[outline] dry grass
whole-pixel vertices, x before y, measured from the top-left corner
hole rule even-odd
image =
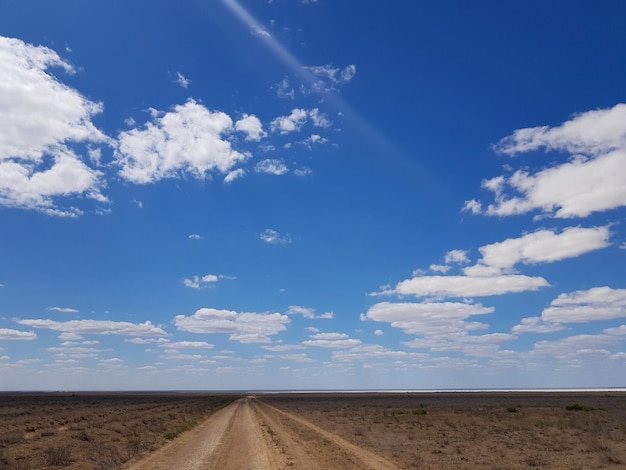
[[[403,468],[437,469],[446,468],[469,469],[517,469],[540,468],[563,469],[611,469],[626,468],[626,393],[517,393],[502,393],[377,394],[322,394],[265,396],[261,400],[296,414],[357,444],[385,456]]]
[[[31,470],[54,469],[85,470],[116,470],[126,462],[153,450],[192,427],[213,412],[237,398],[229,395],[173,394],[93,394],[0,394],[0,470]]]

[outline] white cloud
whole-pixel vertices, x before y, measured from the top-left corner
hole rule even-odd
[[[429,267],[431,271],[443,274],[447,273],[451,268],[450,266],[444,265],[431,264]]]
[[[208,274],[203,276],[194,276],[190,278],[186,278],[182,281],[184,285],[189,288],[196,289],[205,288],[216,283],[220,278],[219,276],[212,274]]]
[[[594,212],[605,211],[626,205],[626,104],[618,104],[612,108],[591,111],[577,115],[560,126],[553,128],[546,126],[516,130],[512,135],[501,140],[495,147],[498,152],[510,155],[541,149],[571,153],[569,162],[554,164],[534,173],[524,170],[517,170],[510,176],[500,176],[483,182],[483,187],[494,193],[495,203],[483,209],[479,201],[468,201],[464,208],[474,213],[480,212],[490,215],[505,216],[526,213],[538,209],[546,215],[561,218],[585,217]]]
[[[603,360],[611,354],[605,349],[621,342],[621,338],[614,336],[604,334],[596,335],[585,334],[581,335],[573,336],[554,341],[541,341],[536,343],[534,348],[529,357],[536,356],[542,356],[564,360],[577,360],[582,356],[599,356]]]
[[[446,254],[444,259],[447,264],[455,263],[456,264],[464,264],[469,262],[467,251],[463,250],[452,250],[447,253]]]
[[[287,235],[282,235],[277,231],[273,229],[267,229],[260,234],[260,239],[265,242],[269,244],[286,244],[291,243],[291,238]]]
[[[246,171],[245,170],[240,168],[232,171],[228,173],[224,179],[224,183],[228,184],[232,182],[237,179],[244,177],[246,175]]]
[[[361,344],[361,341],[357,339],[350,339],[347,334],[337,333],[319,333],[310,336],[311,340],[302,341],[302,345],[329,348],[350,348]]]
[[[263,129],[262,124],[258,117],[252,115],[244,114],[243,118],[239,120],[235,124],[235,129],[246,134],[246,141],[259,141],[263,138],[267,136],[267,134]]]
[[[539,317],[529,317],[527,318],[523,318],[520,323],[512,328],[512,333],[516,334],[531,333],[537,333],[542,334],[551,333],[568,329],[559,323],[546,322]]]
[[[279,160],[273,159],[266,159],[258,162],[255,166],[255,172],[276,175],[283,175],[289,171],[285,164]]]
[[[232,119],[224,113],[212,111],[190,99],[183,105],[176,105],[173,111],[165,113],[152,111],[153,122],[147,122],[143,129],[136,128],[120,133],[118,147],[115,152],[116,163],[121,167],[120,175],[129,181],[140,184],[152,183],[164,178],[173,178],[189,175],[200,179],[205,178],[210,171],[229,172],[234,165],[247,159],[249,155],[240,153],[232,148],[230,142],[222,137],[233,130]]]
[[[55,331],[61,331],[65,333],[72,333],[76,335],[94,334],[105,335],[109,334],[146,337],[161,336],[165,336],[168,334],[162,329],[154,325],[149,321],[140,324],[102,320],[74,320],[62,322],[45,319],[26,319],[15,321],[19,324],[39,328],[47,329]]]
[[[188,238],[191,240],[198,240],[202,239],[201,235],[197,234],[190,234]]]
[[[277,96],[281,98],[295,99],[295,89],[291,86],[288,78],[284,78],[282,81],[277,84],[275,88],[276,88]]]
[[[176,82],[182,87],[186,89],[191,84],[191,80],[190,80],[184,76],[179,72],[176,73],[177,77]]]
[[[382,330],[378,329],[374,331],[374,333],[376,336],[380,336],[384,335],[384,332]]]
[[[293,350],[297,350],[304,349],[305,347],[301,345],[291,345],[279,344],[281,345],[261,346],[262,350],[263,349],[274,352],[284,352]]]
[[[331,65],[315,66],[306,66],[302,68],[313,77],[313,82],[307,92],[323,93],[333,91],[337,91],[339,87],[347,83],[352,80],[356,73],[356,66],[352,64],[340,69]]]
[[[371,307],[363,319],[369,319],[380,322],[388,322],[393,327],[401,329],[406,333],[416,335],[415,339],[402,343],[409,347],[419,349],[427,349],[433,352],[461,352],[469,356],[490,357],[499,352],[499,343],[515,339],[514,335],[503,333],[496,333],[477,335],[469,335],[472,331],[488,329],[488,325],[478,322],[466,320],[473,316],[493,313],[494,309],[477,304],[445,302],[405,303],[392,303],[382,302]]]
[[[583,228],[579,227],[570,227],[562,230],[560,234],[550,230],[539,230],[516,239],[510,239],[479,248],[482,258],[479,263],[491,267],[507,270],[519,263],[527,264],[548,263],[578,256],[591,251],[607,247],[610,234],[608,227]]]
[[[380,322],[390,323],[392,327],[402,329],[405,333],[423,336],[434,336],[456,334],[478,329],[485,329],[486,325],[475,322],[465,322],[467,318],[476,315],[490,314],[494,312],[494,307],[484,307],[480,304],[448,302],[400,303],[380,302],[376,304],[369,309],[363,318]]]
[[[206,342],[200,341],[182,341],[180,342],[169,342],[161,344],[160,347],[175,349],[213,349],[214,345]]]
[[[47,307],[46,310],[58,312],[63,313],[79,313],[79,310],[73,309],[74,308],[60,307]]]
[[[570,323],[586,322],[600,320],[606,320],[626,317],[626,289],[613,289],[605,286],[603,287],[598,287],[587,290],[576,291],[568,294],[562,294],[552,301],[549,307],[543,310],[542,315],[542,319],[547,322]]]
[[[527,333],[550,333],[566,329],[563,323],[583,323],[593,321],[610,320],[620,318],[626,318],[626,289],[613,289],[605,286],[592,288],[588,290],[582,290],[560,295],[550,303],[550,306],[544,309],[540,317],[533,317],[523,318],[519,324],[512,328],[512,332],[516,334]]]
[[[290,321],[288,316],[277,313],[238,313],[233,311],[208,308],[201,308],[190,316],[179,315],[174,318],[174,323],[179,330],[195,333],[212,334],[228,334],[230,339],[244,343],[271,343],[270,336],[286,330],[286,326]]]
[[[12,207],[37,210],[50,215],[65,216],[77,216],[83,212],[72,206],[63,206],[61,200],[69,196],[89,198],[99,202],[108,202],[101,192],[104,183],[102,172],[88,166],[70,146],[78,144],[107,144],[111,141],[93,125],[91,119],[102,111],[102,105],[88,100],[75,90],[65,85],[48,72],[48,68],[57,67],[68,73],[74,73],[73,67],[50,49],[27,44],[20,40],[0,36],[0,74],[3,78],[0,82],[0,174],[0,205]],[[87,155],[97,152],[93,148],[85,151]]]
[[[610,236],[609,230],[607,226],[591,228],[569,227],[564,229],[559,233],[545,229],[536,231],[518,238],[513,238],[478,248],[482,256],[476,265],[463,268],[463,275],[439,275],[427,276],[421,271],[416,271],[412,279],[402,281],[393,288],[386,288],[381,292],[372,295],[414,295],[420,297],[431,296],[442,297],[469,297],[488,296],[527,291],[549,286],[548,282],[543,277],[531,277],[515,273],[514,268],[517,264],[525,264],[529,265],[554,262],[569,258],[576,257],[588,252],[606,247]],[[446,254],[446,263],[467,263],[469,260],[465,251],[453,250]],[[431,271],[444,274],[452,268],[448,265],[434,265],[430,266]]]
[[[37,339],[37,335],[33,331],[27,332],[11,329],[4,328],[0,328],[0,340],[32,340]]]
[[[288,306],[287,315],[301,315],[305,318],[310,319],[330,319],[334,318],[334,312],[326,312],[319,315],[315,313],[315,309],[298,306],[293,306]]]
[[[271,121],[270,126],[272,132],[279,132],[280,134],[284,134],[299,131],[306,122],[307,121],[308,113],[306,110],[297,108],[292,110],[291,114],[287,116],[281,116]]]
[[[320,112],[318,108],[312,108],[308,113],[309,116],[313,123],[314,127],[328,128],[332,126],[332,121],[329,120],[326,114]]]
[[[346,351],[335,351],[332,356],[335,361],[344,362],[353,362],[376,359],[374,360],[386,359],[401,360],[420,361],[429,359],[428,354],[394,350],[390,350],[379,345],[365,344],[360,344]]]
[[[308,176],[312,174],[312,170],[311,169],[307,167],[302,167],[304,168],[297,169],[293,172],[296,176],[305,177],[303,176]]]
[[[386,290],[371,295],[413,295],[419,297],[431,296],[442,297],[470,297],[489,296],[536,290],[540,288],[549,286],[548,282],[540,277],[532,277],[516,274],[510,275],[474,276],[420,276],[398,283],[395,288]]]
[[[300,142],[305,146],[310,150],[311,150],[314,145],[322,145],[328,143],[328,139],[327,139],[316,134],[312,134],[307,138]]]

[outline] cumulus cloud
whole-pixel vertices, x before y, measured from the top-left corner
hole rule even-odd
[[[327,128],[333,125],[332,123],[325,114],[320,112],[318,108],[314,108],[310,110],[306,110],[301,108],[294,108],[289,115],[279,116],[270,122],[270,128],[273,133],[285,134],[300,131],[305,124],[310,120],[314,127]]]
[[[542,312],[542,319],[549,322],[572,323],[585,322],[597,320],[605,320],[626,317],[626,289],[615,289],[606,286],[577,291],[567,294],[562,294],[552,301],[549,307]]]
[[[426,276],[422,271],[416,271],[413,278],[399,282],[394,288],[388,288],[372,295],[413,295],[419,297],[431,296],[442,297],[469,297],[488,296],[536,290],[550,285],[543,277],[532,277],[516,273],[514,267],[519,264],[531,265],[543,263],[550,263],[574,257],[609,246],[610,233],[608,226],[591,228],[575,227],[564,228],[560,231],[542,229],[522,236],[483,246],[478,249],[482,256],[476,264],[462,268],[463,275],[445,275],[451,268],[450,264],[444,265],[431,265],[430,269],[439,275]],[[447,253],[445,259],[449,263],[465,264],[469,262],[466,251],[454,250]]]
[[[339,333],[319,333],[310,336],[310,340],[303,341],[302,344],[306,346],[311,346],[329,348],[349,348],[361,344],[361,341],[357,339],[351,339],[347,334]]]
[[[103,104],[90,101],[75,90],[65,85],[49,72],[51,68],[61,69],[66,73],[74,73],[73,67],[50,48],[30,45],[20,40],[0,36],[0,74],[3,78],[0,82],[0,175],[0,205],[25,209],[33,209],[50,215],[63,216],[76,216],[83,213],[78,207],[65,205],[67,198],[87,198],[104,203],[108,199],[101,193],[104,186],[103,173],[85,163],[75,147],[79,145],[87,145],[83,150],[87,160],[98,152],[89,146],[111,143],[110,139],[94,126],[92,118],[102,112]]]
[[[310,319],[331,319],[335,316],[333,312],[326,312],[319,315],[315,313],[315,309],[304,307],[291,305],[293,306],[288,306],[287,315],[300,315],[305,318]]]
[[[218,281],[219,277],[216,275],[210,274],[202,276],[194,276],[190,278],[184,278],[183,283],[187,288],[198,289],[208,287]]]
[[[324,138],[317,134],[312,134],[307,138],[300,142],[310,150],[312,149],[314,145],[322,145],[328,143],[328,139]]]
[[[542,287],[549,286],[548,282],[540,277],[533,277],[517,274],[508,275],[470,276],[449,275],[419,276],[399,282],[394,289],[387,289],[371,295],[412,295],[418,297],[432,296],[444,298],[449,297],[475,297],[500,295],[512,293],[537,290]]]
[[[626,205],[626,104],[618,104],[612,108],[590,111],[576,115],[570,120],[557,127],[546,126],[520,129],[500,141],[495,147],[497,152],[511,156],[540,149],[570,153],[570,158],[568,162],[551,164],[536,172],[521,169],[508,176],[499,176],[483,182],[482,187],[495,195],[495,202],[484,209],[482,204],[475,200],[466,202],[465,209],[474,213],[483,213],[488,215],[507,216],[538,210],[545,215],[560,218],[585,217],[595,212],[605,211]]]
[[[0,340],[32,340],[37,339],[37,335],[33,331],[27,332],[11,329],[4,328],[0,328]]]
[[[306,122],[307,121],[308,113],[306,110],[297,108],[292,110],[290,115],[278,117],[271,121],[270,126],[272,132],[276,132],[283,134],[299,131]]]
[[[160,347],[166,348],[179,349],[213,349],[215,345],[202,341],[181,341],[179,342],[169,342],[161,344]]]
[[[626,318],[626,289],[614,289],[606,286],[561,294],[551,302],[549,307],[545,308],[540,317],[533,317],[523,318],[520,323],[512,329],[512,333],[548,333],[565,329],[564,323],[582,323],[594,321],[609,320],[620,318]]]
[[[260,234],[260,239],[266,243],[271,244],[286,244],[291,243],[291,239],[288,235],[284,235],[273,229],[267,229]]]
[[[19,324],[29,326],[35,328],[47,329],[77,335],[93,334],[100,335],[107,335],[111,334],[116,335],[145,337],[166,336],[167,334],[163,329],[154,325],[149,321],[138,324],[127,322],[122,322],[103,320],[74,320],[61,322],[47,319],[24,319],[15,321]]]
[[[120,168],[120,175],[126,180],[139,184],[147,184],[166,178],[174,178],[188,175],[202,179],[207,177],[207,173],[211,171],[227,173],[237,164],[248,159],[249,155],[234,150],[225,136],[233,130],[233,123],[229,116],[221,112],[213,112],[191,99],[184,104],[175,106],[171,112],[163,113],[152,109],[152,121],[145,124],[143,128],[136,128],[119,133],[118,146],[115,152],[116,163]]]
[[[460,250],[452,250],[447,253],[446,254],[444,259],[446,264],[452,264],[450,263],[459,264],[464,264],[469,262],[468,253],[464,250]]]
[[[201,308],[190,316],[179,315],[174,318],[174,323],[179,330],[204,334],[229,334],[229,339],[243,343],[266,343],[271,342],[270,336],[286,330],[286,326],[290,321],[288,316],[277,313],[238,313],[234,311],[208,308]]]
[[[258,162],[255,166],[255,172],[276,175],[278,176],[286,173],[289,171],[285,164],[281,161],[276,159],[266,159]]]
[[[247,174],[245,170],[240,168],[232,171],[228,173],[224,179],[224,183],[228,184],[236,180],[243,177]]]
[[[427,349],[433,352],[462,352],[467,355],[487,357],[497,352],[499,343],[515,339],[514,335],[503,333],[497,333],[477,335],[469,332],[487,329],[489,325],[474,321],[467,321],[471,316],[489,314],[494,312],[493,307],[485,307],[480,304],[446,302],[396,303],[382,302],[371,307],[363,317],[364,320],[371,320],[390,323],[392,327],[398,328],[408,334],[416,335],[418,337],[404,343],[407,347],[422,349]]]
[[[449,302],[434,302],[414,303],[404,302],[400,303],[380,302],[371,307],[363,317],[364,320],[370,320],[381,322],[390,323],[392,327],[402,329],[405,333],[425,336],[442,335],[486,328],[486,324],[464,321],[471,316],[489,314],[494,312],[494,307],[485,307],[480,304]]]
[[[262,124],[258,117],[251,115],[245,114],[242,118],[235,123],[235,129],[246,134],[246,141],[259,141],[263,138],[267,136],[267,134],[263,129]]]
[[[510,269],[518,263],[528,264],[549,263],[579,256],[592,251],[607,247],[610,234],[607,226],[591,228],[573,227],[565,228],[560,233],[550,230],[538,230],[518,238],[514,238],[481,247],[479,250],[482,255],[479,265],[493,267],[504,270]],[[467,268],[465,273],[471,272],[471,268]]]

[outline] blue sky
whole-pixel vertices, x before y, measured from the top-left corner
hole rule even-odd
[[[620,2],[379,1],[343,2],[324,0],[151,0],[95,2],[3,0],[0,7],[0,389],[370,389],[606,387],[626,386],[626,235],[626,64],[626,6]]]

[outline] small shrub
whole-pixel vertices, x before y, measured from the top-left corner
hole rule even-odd
[[[63,467],[72,465],[71,455],[71,451],[69,447],[65,446],[50,446],[45,450],[46,462],[47,466],[61,466]]]
[[[412,412],[413,415],[422,416],[427,414],[427,411],[423,408],[416,408],[418,409],[413,409]]]
[[[596,409],[587,405],[576,403],[572,404],[566,406],[566,410],[571,411],[593,411]]]
[[[507,412],[512,413],[516,413],[518,411],[516,407],[507,407],[506,410]]]

